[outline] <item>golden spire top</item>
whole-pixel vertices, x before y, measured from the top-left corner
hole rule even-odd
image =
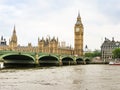
[[[78,15],[76,25],[78,25],[82,24],[80,14],[79,10],[78,13]]]
[[[13,33],[16,33],[15,24],[14,26]]]
[[[77,20],[81,21],[80,11],[78,11],[78,15]]]
[[[82,18],[80,16],[80,12],[78,10],[78,17],[76,18]]]
[[[16,33],[15,26],[14,24],[14,28],[13,33]]]

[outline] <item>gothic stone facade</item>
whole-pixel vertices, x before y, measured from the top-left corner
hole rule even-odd
[[[75,41],[74,45],[74,49],[72,48],[71,47],[71,46],[60,45],[59,43],[60,43],[58,39],[59,38],[52,37],[54,38],[47,37],[49,38],[43,39],[45,38],[39,39],[38,37],[38,46],[32,46],[30,42],[28,45],[29,46],[22,46],[18,45],[17,40],[18,42],[17,38],[15,26],[14,27],[12,36],[9,41],[9,45],[0,45],[0,50],[9,50],[18,51],[23,52],[21,51],[28,52],[34,52],[38,53],[40,52],[45,53],[49,53],[62,54],[75,55],[82,56],[83,54],[83,31],[84,27],[83,29],[83,24],[82,24],[80,15],[78,12],[78,15],[76,23],[74,29],[74,41],[75,39],[74,43]],[[2,44],[2,41],[1,42]]]

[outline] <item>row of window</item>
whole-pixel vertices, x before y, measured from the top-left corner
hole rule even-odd
[[[120,46],[103,46],[100,48],[106,48],[104,49],[111,48],[113,49],[114,48],[120,48]]]

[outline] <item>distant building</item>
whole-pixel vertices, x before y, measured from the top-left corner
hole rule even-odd
[[[0,46],[5,45],[7,45],[6,39],[4,37],[3,39],[3,35],[2,37],[1,35]]]
[[[87,45],[85,45],[84,52],[84,56],[85,54],[86,53],[92,53],[93,51],[89,49]]]
[[[115,41],[113,37],[112,40],[110,40],[106,38],[105,39],[101,47],[102,59],[103,60],[109,61],[109,60],[113,59],[113,56],[112,51],[116,48],[120,48],[120,42],[119,41]]]
[[[5,38],[4,39],[2,35],[0,41],[0,50],[8,50],[8,47],[7,42]]]

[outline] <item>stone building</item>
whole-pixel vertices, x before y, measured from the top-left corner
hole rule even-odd
[[[4,36],[1,36],[0,45],[1,46],[7,45],[7,42],[5,38],[2,37]]]
[[[7,50],[8,49],[7,42],[5,38],[4,39],[2,35],[1,37],[0,44],[0,50]]]
[[[74,46],[74,54],[79,56],[83,56],[83,39],[84,29],[81,19],[79,12],[78,15],[76,23],[74,27],[74,43],[75,41]]]
[[[113,57],[112,51],[116,48],[120,48],[120,42],[119,41],[115,41],[113,37],[112,40],[110,40],[106,38],[105,39],[102,45],[101,46],[102,60],[108,61],[114,58]]]
[[[28,46],[22,46],[18,45],[18,41],[16,33],[16,29],[14,25],[14,27],[12,35],[9,41],[9,45],[6,45],[6,40],[1,37],[0,50],[10,50],[14,51],[27,52],[33,52],[40,53],[38,52],[47,53],[63,54],[71,55],[75,55],[82,56],[83,54],[83,31],[84,27],[83,29],[83,24],[82,24],[80,15],[78,12],[78,15],[76,23],[74,27],[74,49],[70,47],[72,46],[67,46],[66,47],[65,42],[62,42],[61,46],[60,43],[58,39],[58,38],[53,37],[53,38],[48,37],[45,39],[46,38],[39,39],[38,37],[38,46],[32,46],[32,44],[30,43],[28,43]]]
[[[17,44],[17,37],[15,27],[14,25],[13,33],[11,39],[9,41],[9,46],[10,50],[14,50],[18,45]]]
[[[73,52],[73,49],[72,48],[67,46],[63,47],[59,45],[59,41],[58,38],[52,37],[54,38],[49,38],[51,37],[44,39],[45,38],[40,39],[42,40],[38,39],[38,48],[39,52],[49,53],[62,54],[70,54],[70,56]]]

